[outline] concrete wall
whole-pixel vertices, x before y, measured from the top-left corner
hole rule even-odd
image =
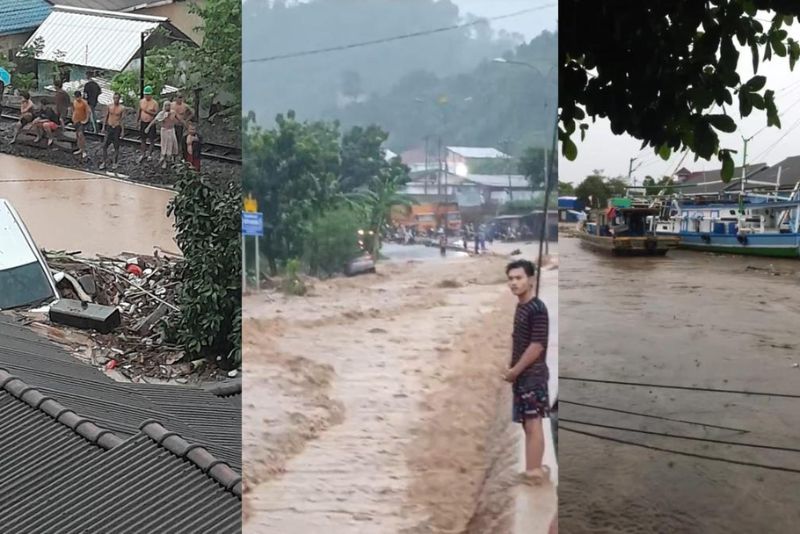
[[[172,24],[197,43],[202,44],[202,33],[196,32],[192,29],[202,24],[202,19],[193,14],[189,13],[189,1],[179,1],[169,5],[139,10],[136,14],[164,17],[168,18]],[[206,0],[191,0],[201,6],[205,5]]]
[[[0,36],[0,56],[7,60],[10,50],[15,52],[22,48],[28,39],[33,33],[34,32],[27,32]],[[13,59],[11,60],[15,61],[17,60]]]

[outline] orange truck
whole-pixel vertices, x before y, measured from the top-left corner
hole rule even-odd
[[[449,231],[454,232],[460,231],[461,227],[461,218],[458,203],[424,203],[410,206],[409,208],[397,206],[392,213],[392,221],[395,226],[403,226],[416,229],[420,233],[424,233],[431,229],[435,231],[439,228],[446,226]]]

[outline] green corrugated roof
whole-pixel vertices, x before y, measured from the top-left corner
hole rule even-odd
[[[0,0],[0,36],[5,35],[35,30],[48,16],[52,8],[50,4],[44,0]]]

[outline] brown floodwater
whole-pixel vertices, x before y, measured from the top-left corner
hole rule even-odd
[[[151,254],[155,247],[177,252],[171,218],[166,217],[166,206],[174,194],[170,191],[131,183],[94,174],[57,167],[26,159],[0,154],[0,197],[9,200],[21,216],[39,247],[54,250],[81,251],[86,257],[98,254],[114,255],[124,252]]]
[[[584,249],[575,238],[560,239],[560,412],[559,452],[560,474],[559,501],[560,527],[570,533],[795,533],[800,519],[800,474],[732,464],[663,452],[566,431],[566,427],[609,438],[700,455],[800,470],[800,453],[687,440],[570,423],[565,420],[734,442],[743,442],[800,449],[800,399],[777,398],[580,382],[565,377],[586,378],[796,394],[800,393],[800,339],[800,262],[673,251],[665,258],[612,258]],[[747,430],[743,432],[603,411],[598,406]],[[592,405],[579,407],[567,401]]]

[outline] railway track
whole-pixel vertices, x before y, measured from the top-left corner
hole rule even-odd
[[[212,143],[204,141],[201,156],[205,159],[220,161],[237,165],[241,165],[241,148],[235,146],[216,143]],[[141,138],[139,130],[134,128],[126,128],[125,135],[121,140],[123,143],[131,145],[140,145]],[[16,108],[3,105],[0,116],[3,120],[12,121],[19,121],[19,113]],[[100,134],[89,131],[85,131],[86,138],[93,138],[98,139],[104,137]],[[66,125],[66,131],[74,131],[74,128],[70,125]],[[98,128],[102,128],[102,123],[98,122]],[[160,148],[160,143],[156,142],[156,147]]]

